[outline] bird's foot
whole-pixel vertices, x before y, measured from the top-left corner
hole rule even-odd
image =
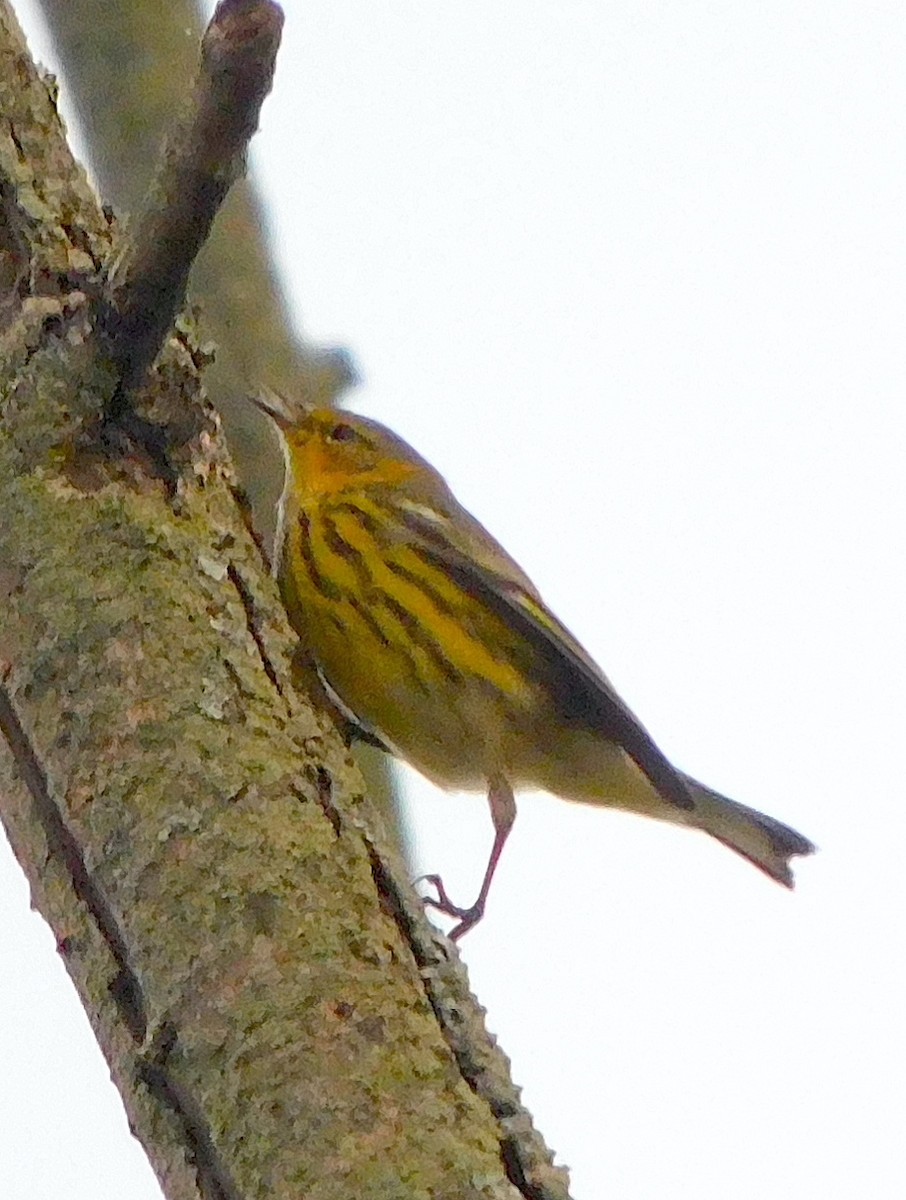
[[[458,919],[459,923],[449,933],[450,940],[457,941],[482,918],[484,911],[484,897],[469,908],[464,908],[453,903],[448,894],[440,876],[436,874],[429,874],[419,878],[416,883],[425,882],[436,889],[437,896],[426,895],[422,898],[425,905],[435,909],[445,915]]]

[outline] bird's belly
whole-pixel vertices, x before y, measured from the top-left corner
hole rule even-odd
[[[549,694],[525,681],[524,675],[503,658],[498,676],[468,672],[451,647],[451,659],[442,658],[427,645],[389,639],[369,617],[350,637],[347,624],[314,620],[308,625],[312,651],[328,684],[353,717],[384,739],[396,753],[442,787],[483,791],[493,775],[502,775],[515,788],[539,789],[581,803],[617,807],[673,821],[685,820],[685,813],[663,800],[646,776],[618,745],[584,723],[565,723]]]
[[[427,643],[393,642],[370,627],[349,637],[335,625],[319,625],[317,629],[308,628],[311,651],[325,679],[353,717],[384,739],[400,756],[442,787],[482,791],[494,773],[509,774],[507,745],[515,714],[527,703],[526,690],[513,669],[504,667],[496,680],[462,671]]]

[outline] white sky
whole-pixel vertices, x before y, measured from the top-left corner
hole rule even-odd
[[[351,405],[392,425],[439,466],[461,498],[509,548],[679,765],[716,787],[794,824],[822,846],[790,896],[707,838],[537,795],[525,796],[482,923],[462,944],[473,982],[546,1138],[571,1169],[576,1200],[877,1198],[906,1196],[903,930],[905,576],[904,571],[906,91],[906,12],[898,2],[677,3],[321,2],[288,3],[284,49],[255,150],[292,296],[309,333],[352,349],[366,382]],[[8,851],[0,866],[0,1190],[12,1200],[159,1198],[63,970]],[[417,870],[440,870],[453,896],[473,899],[492,834],[484,800],[442,795],[407,771]]]

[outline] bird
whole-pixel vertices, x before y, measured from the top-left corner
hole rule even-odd
[[[285,468],[272,561],[291,626],[299,639],[294,666],[295,679],[360,736],[403,759],[445,790],[486,791],[495,837],[477,899],[470,905],[454,904],[437,874],[422,877],[435,890],[424,902],[457,922],[449,936],[457,941],[483,917],[495,870],[515,819],[517,790],[543,790],[570,801],[624,810],[708,833],[785,887],[792,888],[791,858],[812,854],[815,845],[789,826],[708,787],[672,765],[588,652],[548,608],[531,580],[479,521],[460,504],[438,471],[402,438],[375,420],[263,391],[249,398],[274,422],[282,448]]]

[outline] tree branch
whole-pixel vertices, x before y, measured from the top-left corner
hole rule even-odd
[[[349,355],[314,344],[300,334],[297,315],[289,312],[265,232],[267,224],[254,180],[245,176],[233,186],[192,270],[187,291],[203,345],[216,345],[216,356],[206,367],[204,390],[221,416],[243,492],[247,495],[254,525],[266,546],[273,538],[277,503],[282,487],[282,455],[275,453],[272,428],[246,396],[263,384],[312,404],[329,405],[355,380]],[[184,101],[172,81],[191,78],[196,68],[197,45],[203,30],[196,0],[133,0],[129,4],[111,5],[108,0],[38,0],[60,61],[65,86],[61,99],[68,102],[88,143],[89,167],[103,199],[120,214],[137,212],[148,189],[165,131],[172,127]],[[386,758],[358,745],[353,750],[364,772],[370,798],[377,804],[400,851],[406,843]]]
[[[243,173],[247,144],[257,127],[260,108],[271,86],[283,19],[279,6],[259,0],[221,0],[202,41],[201,59],[188,119],[171,139],[163,155],[161,169],[143,209],[130,230],[125,249],[113,273],[112,308],[102,330],[111,340],[111,353],[128,391],[142,379],[184,300],[189,272],[231,184]]]
[[[433,932],[401,866],[387,850],[355,769],[334,729],[287,687],[293,643],[273,584],[233,505],[230,470],[215,420],[199,401],[203,357],[187,331],[169,338],[136,402],[160,435],[171,486],[162,487],[156,463],[113,440],[102,415],[120,386],[123,361],[131,374],[159,348],[141,328],[141,351],[111,362],[95,334],[112,240],[110,227],[68,154],[47,87],[31,65],[6,0],[0,0],[0,180],[5,328],[0,339],[0,659],[4,664],[0,702],[0,816],[94,1027],[130,1117],[170,1200],[275,1200],[449,1196],[469,1200],[565,1200],[567,1183],[530,1123],[450,945]]]

